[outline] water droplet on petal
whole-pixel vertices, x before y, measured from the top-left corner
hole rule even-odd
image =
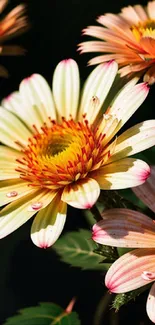
[[[33,203],[31,206],[32,210],[36,210],[36,211],[40,209],[42,209],[40,208],[44,205],[43,204],[42,202],[35,202],[37,203]]]
[[[19,194],[15,191],[12,191],[8,193],[5,195],[9,198],[15,197]]]
[[[149,281],[151,280],[155,280],[155,273],[146,271],[143,271],[141,275],[144,280]]]

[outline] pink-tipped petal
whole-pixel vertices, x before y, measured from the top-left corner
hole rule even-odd
[[[142,248],[149,248],[155,247],[155,225],[152,219],[143,214],[139,212],[127,209],[111,209],[102,213],[102,217],[103,219],[93,226],[92,233],[92,239],[96,242],[100,244],[114,246],[119,247]]]
[[[147,301],[146,308],[148,316],[153,323],[155,323],[155,282],[152,286],[148,296]]]
[[[151,171],[150,176],[144,184],[139,186],[132,189],[136,196],[141,200],[154,212],[155,212],[155,166],[151,166]]]
[[[33,125],[35,125],[38,129],[42,126],[44,122],[48,123],[49,119],[49,115],[52,119],[56,119],[56,115],[55,106],[53,101],[51,89],[46,81],[41,75],[37,74],[34,74],[29,77],[23,80],[20,85],[19,90],[22,105],[16,109],[18,116],[22,118],[27,125],[28,125],[33,132]],[[18,99],[17,95],[12,97],[12,104],[15,104],[16,100],[18,105]],[[11,98],[10,101],[11,103]]]
[[[93,179],[87,178],[87,179],[79,181],[73,184],[66,186],[62,194],[61,200],[76,208],[83,209],[88,209],[92,207],[96,202],[99,196],[100,192],[100,188],[97,182]]]
[[[25,195],[25,196],[18,199],[6,206],[0,211],[0,238],[6,237],[8,235],[17,229],[27,221],[37,212],[41,209],[45,208],[51,201],[56,194],[54,191],[44,190],[34,190],[29,194]]]
[[[136,289],[149,283],[155,280],[155,278],[150,279],[149,277],[146,281],[142,275],[145,270],[151,274],[155,272],[155,248],[149,248],[145,249],[141,249],[136,249],[122,256],[116,261],[112,265],[108,271],[105,278],[105,283],[111,292],[117,293],[121,293],[130,291]]]
[[[129,83],[129,86],[128,85],[123,88],[115,98],[111,105],[110,109],[108,109],[108,113],[116,115],[116,116],[121,122],[119,128],[120,129],[128,120],[135,112],[143,102],[147,96],[149,91],[149,88],[146,83],[143,83],[135,85],[134,86],[134,82],[132,87],[130,87],[133,83]]]
[[[91,173],[91,176],[97,181],[101,188],[102,189],[108,190],[113,189],[119,189],[128,188],[140,185],[140,184],[144,183],[149,176],[150,174],[150,167],[144,161],[136,159],[130,158],[125,158],[106,165],[95,171]]]
[[[66,203],[62,202],[60,196],[60,194],[57,194],[56,196],[50,204],[44,209],[39,212],[35,218],[32,225],[31,230],[31,238],[34,244],[39,247],[42,248],[47,248],[54,244],[60,235],[63,229],[66,219],[66,215],[67,207]]]
[[[79,119],[81,119],[84,113],[85,115],[86,113],[86,119],[92,123],[95,119],[96,118],[111,87],[116,75],[118,67],[116,62],[112,61],[111,61],[104,64],[102,64],[96,67],[89,76],[85,83],[81,100],[79,111]],[[96,96],[99,100],[99,104],[96,108],[94,111],[94,107],[91,104],[91,99]]]
[[[117,141],[115,147],[114,153],[111,157],[108,162],[112,162],[125,157],[133,155],[137,153],[145,150],[155,145],[155,120],[149,120],[138,124],[132,127],[123,133],[119,136],[118,135]],[[109,148],[114,144],[111,144],[107,149],[107,151],[111,149]]]
[[[53,79],[53,92],[55,104],[60,117],[70,118],[71,114],[72,118],[76,118],[78,104],[79,98],[79,89],[80,83],[79,72],[77,64],[74,60],[70,59],[66,60],[64,60],[59,63],[56,68],[54,72]]]

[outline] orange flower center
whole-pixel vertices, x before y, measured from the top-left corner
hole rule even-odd
[[[144,22],[141,22],[137,25],[133,25],[131,28],[132,31],[137,41],[140,41],[142,37],[149,37],[155,39],[155,20],[149,19]]]
[[[18,159],[19,167],[15,170],[20,173],[21,178],[28,181],[31,186],[35,186],[44,187],[52,189],[57,189],[77,180],[85,178],[89,172],[99,168],[109,157],[109,153],[104,154],[102,143],[105,135],[99,132],[98,128],[89,125],[88,121],[83,117],[83,122],[76,122],[71,118],[69,121],[62,117],[62,123],[58,123],[54,121],[50,120],[51,125],[49,128],[45,123],[40,132],[35,128],[37,132],[33,137],[29,139],[27,147],[22,150],[23,154],[22,159]]]

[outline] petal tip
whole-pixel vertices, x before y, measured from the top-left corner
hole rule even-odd
[[[112,293],[120,293],[118,292],[117,291],[116,289],[111,282],[105,279],[105,284],[111,294]]]
[[[144,83],[137,84],[137,88],[139,91],[143,91],[146,92],[147,95],[148,93],[150,89],[150,88],[147,82],[142,82]]]
[[[76,61],[71,58],[67,58],[63,60],[60,62],[60,63],[64,65],[73,64],[77,63],[75,62]]]
[[[140,175],[140,180],[143,182],[145,182],[149,177],[151,173],[150,167],[148,165],[148,168],[142,171]]]
[[[99,229],[100,231],[100,226],[99,228],[98,224],[94,224],[92,228],[92,237],[91,237],[93,241],[96,241],[97,243],[98,233]]]
[[[43,243],[39,245],[36,246],[42,249],[46,249],[49,248],[49,244],[48,246],[47,243]]]

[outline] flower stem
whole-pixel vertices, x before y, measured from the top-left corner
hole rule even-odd
[[[99,302],[99,303],[95,312],[94,318],[93,321],[93,325],[98,325],[102,324],[104,315],[106,312],[109,305],[112,301],[113,297],[114,296],[107,291],[104,295]]]
[[[89,209],[91,212],[96,221],[100,221],[102,218],[100,213],[96,205],[93,206],[93,207]]]

